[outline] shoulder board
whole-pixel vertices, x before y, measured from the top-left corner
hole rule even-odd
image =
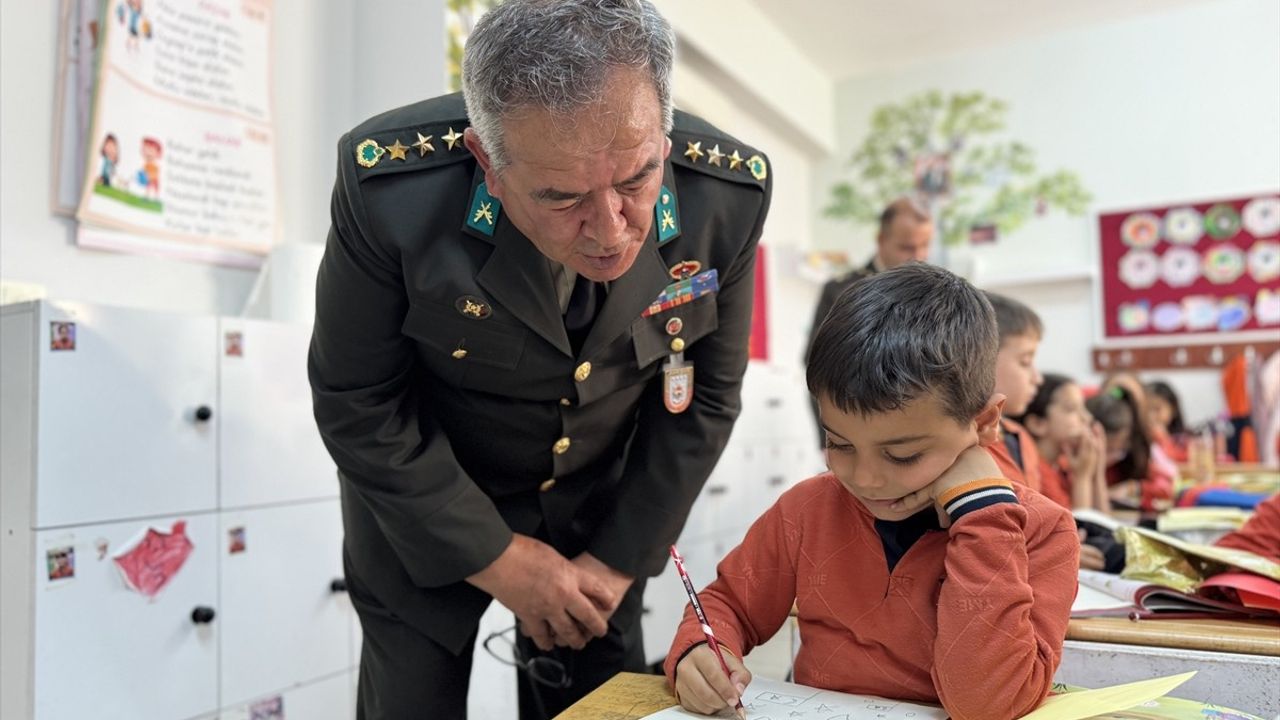
[[[346,156],[342,162],[352,162],[360,179],[386,174],[435,168],[472,158],[463,141],[463,133],[469,124],[460,94],[451,94],[395,109],[369,119],[351,131],[342,150]]]
[[[677,113],[677,120],[671,134],[672,146],[671,159],[673,164],[689,168],[726,180],[766,188],[768,184],[769,166],[767,158],[763,153],[723,133],[699,118],[683,113]]]

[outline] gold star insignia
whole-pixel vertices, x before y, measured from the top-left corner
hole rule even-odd
[[[409,146],[402,145],[397,137],[393,145],[387,146],[386,149],[389,152],[392,159],[397,159],[402,161],[406,160],[406,153],[409,148]]]
[[[728,157],[730,161],[729,168],[731,170],[739,170],[744,160],[736,149]]]
[[[477,223],[482,219],[486,221],[490,226],[494,225],[494,220],[491,208],[492,203],[488,202],[483,202],[480,207],[476,212],[474,217],[471,223]]]
[[[661,230],[664,231],[675,228],[675,221],[671,210],[665,208],[662,212]]]
[[[684,154],[685,156],[690,158],[695,163],[704,153],[700,150],[701,142],[691,142],[687,141],[687,149]]]
[[[725,154],[721,152],[718,143],[714,147],[708,150],[708,164],[712,165],[721,166],[721,162]]]
[[[435,149],[431,142],[433,136],[430,135],[424,136],[420,133],[417,133],[418,142],[413,144],[413,147],[418,149],[420,153],[420,157],[424,157],[435,150]]]
[[[448,150],[453,150],[456,145],[460,145],[464,134],[455,132],[450,126],[448,134],[443,135],[442,138],[448,145]]]

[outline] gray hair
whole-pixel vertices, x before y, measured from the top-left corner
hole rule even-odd
[[[866,416],[900,409],[925,394],[933,393],[948,416],[961,423],[969,422],[981,411],[993,392],[996,359],[999,343],[994,311],[985,296],[962,278],[941,268],[919,263],[910,263],[856,282],[839,296],[815,337],[807,366],[807,381],[811,394],[827,397],[840,411]]]
[[[671,27],[648,0],[507,0],[481,17],[466,43],[462,70],[463,92],[470,121],[497,171],[509,164],[501,123],[523,109],[538,108],[566,118],[601,101],[611,70],[622,67],[648,70],[662,110],[664,134],[670,131],[673,121],[671,78],[676,43]]]

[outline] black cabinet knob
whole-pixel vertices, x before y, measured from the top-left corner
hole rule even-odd
[[[214,608],[202,606],[197,606],[191,613],[192,622],[196,624],[207,624],[212,622],[216,615]]]
[[[345,593],[347,590],[347,584],[345,578],[336,578],[331,581],[329,586],[331,593]]]
[[[196,421],[201,422],[205,422],[212,418],[213,414],[213,409],[206,405],[202,405],[197,407],[194,414]]]

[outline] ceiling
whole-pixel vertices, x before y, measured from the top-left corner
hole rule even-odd
[[[800,52],[822,68],[834,80],[965,51],[1011,43],[1062,30],[1121,21],[1138,16],[1210,0],[751,0],[796,46]]]

